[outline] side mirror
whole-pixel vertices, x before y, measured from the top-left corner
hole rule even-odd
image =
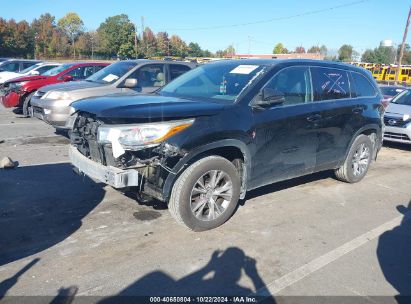
[[[285,97],[284,93],[281,92],[271,88],[264,88],[261,95],[261,100],[257,102],[258,105],[263,106],[270,106],[283,104],[285,101]]]
[[[30,75],[37,75],[41,74],[37,71],[34,71],[30,72]]]
[[[136,88],[138,84],[138,80],[134,78],[129,78],[125,80],[123,87],[128,88]]]
[[[68,81],[72,81],[73,80],[73,76],[71,75],[65,75],[62,77],[63,81],[67,82]]]

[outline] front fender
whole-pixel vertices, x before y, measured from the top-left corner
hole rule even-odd
[[[178,161],[166,179],[162,190],[162,194],[163,198],[167,201],[171,194],[172,187],[179,176],[186,167],[201,154],[205,153],[214,149],[226,147],[233,147],[237,148],[242,152],[244,160],[244,167],[242,181],[242,185],[241,194],[240,198],[244,198],[247,188],[248,181],[250,177],[251,167],[251,155],[248,146],[243,142],[239,140],[235,139],[225,139],[221,140],[200,146],[192,150]]]

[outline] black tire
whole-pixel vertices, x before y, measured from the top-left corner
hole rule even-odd
[[[233,164],[225,158],[217,156],[208,156],[197,161],[188,167],[178,178],[173,187],[170,199],[168,204],[171,215],[175,218],[178,223],[183,225],[194,231],[203,231],[212,229],[221,225],[231,217],[235,210],[240,196],[241,181],[237,170]],[[221,171],[226,174],[231,182],[231,198],[223,211],[219,216],[214,219],[206,220],[202,220],[197,217],[192,210],[191,201],[191,195],[194,187],[200,178],[214,170]]]
[[[344,182],[351,183],[356,183],[362,180],[367,173],[369,168],[372,161],[372,157],[374,154],[374,146],[371,140],[368,136],[364,135],[359,135],[354,141],[352,145],[345,161],[343,165],[339,168],[335,170],[335,174],[337,179]],[[367,163],[362,172],[359,172],[359,170],[355,170],[354,159],[358,154],[360,147],[365,147],[368,151],[368,157],[364,156],[363,160],[367,159]]]
[[[36,92],[33,92],[26,96],[26,97],[24,101],[22,106],[23,116],[28,117],[30,116],[29,113],[28,107],[29,108],[31,104],[30,103],[31,98],[34,94]]]

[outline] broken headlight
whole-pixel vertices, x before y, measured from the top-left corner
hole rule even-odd
[[[153,123],[148,123],[133,125],[99,126],[98,131],[98,136],[97,138],[99,143],[111,143],[113,147],[113,155],[117,157],[123,154],[125,150],[139,150],[145,148],[152,147],[157,145],[166,139],[183,130],[192,125],[195,119],[189,119],[187,120],[172,121]]]

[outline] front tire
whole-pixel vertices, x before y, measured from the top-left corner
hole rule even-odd
[[[340,180],[349,183],[355,183],[361,181],[367,173],[371,163],[374,152],[373,144],[371,140],[368,136],[364,135],[359,135],[354,141],[352,145],[345,161],[343,165],[335,171],[335,176]]]
[[[28,96],[27,95],[23,103],[22,109],[23,113],[24,118],[25,117],[29,117],[30,116],[29,111],[30,110],[28,110],[31,105],[31,101],[30,101],[32,96],[33,96],[35,92],[30,93]]]
[[[221,225],[229,219],[235,211],[240,195],[241,181],[237,170],[233,164],[225,158],[217,156],[209,156],[199,160],[188,167],[178,178],[173,187],[169,203],[169,208],[171,215],[175,218],[177,222],[195,231],[202,231],[212,229]]]

